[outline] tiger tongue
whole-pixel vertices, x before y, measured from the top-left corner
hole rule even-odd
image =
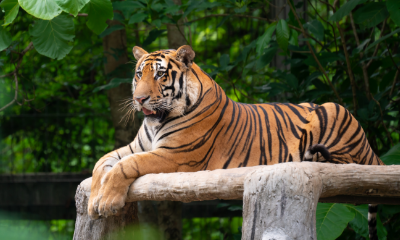
[[[154,114],[157,112],[149,110],[143,107],[142,106],[143,113],[146,115]]]

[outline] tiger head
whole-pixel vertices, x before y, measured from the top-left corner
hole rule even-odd
[[[132,85],[134,106],[137,111],[143,111],[145,118],[151,122],[162,122],[167,117],[180,116],[184,115],[186,110],[196,101],[198,93],[198,83],[192,80],[191,75],[191,68],[195,65],[193,61],[195,54],[190,46],[185,45],[176,50],[162,50],[151,53],[150,54],[140,47],[135,46],[132,53],[137,61],[135,72],[135,76]]]

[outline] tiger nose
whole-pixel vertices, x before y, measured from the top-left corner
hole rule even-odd
[[[149,97],[149,96],[144,97],[142,96],[140,97],[135,97],[135,99],[138,103],[139,101],[139,104],[143,104],[143,102],[147,100]]]

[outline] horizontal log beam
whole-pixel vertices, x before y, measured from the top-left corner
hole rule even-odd
[[[290,163],[280,164],[269,166],[261,166],[231,169],[224,170],[224,169],[186,173],[172,173],[150,174],[138,178],[130,187],[128,194],[127,202],[150,200],[160,201],[164,200],[188,202],[221,199],[229,200],[242,199],[244,190],[244,183],[246,176],[260,172],[267,174],[282,170],[288,164],[291,166],[303,171],[311,177],[319,177],[322,182],[322,190],[320,197],[320,202],[342,202],[358,204],[371,203],[400,204],[400,166],[370,166],[351,164],[342,165],[322,163],[304,163]],[[86,196],[90,196],[91,177],[80,183],[81,190],[85,192]]]

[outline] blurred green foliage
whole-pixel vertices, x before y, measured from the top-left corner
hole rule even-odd
[[[67,0],[41,1],[41,4],[50,4],[48,8],[32,5],[30,1],[2,0],[0,18],[4,20],[4,26],[0,27],[0,108],[14,99],[15,79],[12,73],[18,64],[20,53],[32,41],[35,47],[24,55],[17,75],[19,84],[17,102],[0,112],[0,173],[90,171],[101,156],[113,148],[113,131],[109,113],[106,91],[128,80],[113,78],[113,74],[106,76],[103,70],[106,54],[111,54],[118,60],[118,53],[103,53],[102,39],[113,31],[126,29],[129,53],[135,44],[149,51],[168,48],[166,24],[178,24],[183,19],[184,29],[182,33],[196,52],[195,62],[212,76],[233,100],[249,103],[288,102],[313,102],[319,104],[331,101],[341,103],[354,114],[363,127],[371,146],[386,164],[400,164],[399,125],[399,61],[400,6],[398,0],[376,1],[371,0],[285,1],[286,9],[275,9],[278,5],[262,0],[184,0],[181,5],[175,5],[172,0],[143,0],[135,1],[85,0],[70,5]],[[316,225],[336,232],[332,235],[322,229],[318,239],[332,239],[341,234],[338,239],[365,239],[366,235],[366,207],[335,204],[319,206],[320,219],[330,218],[330,214],[336,214],[343,224],[328,224],[318,220]],[[238,239],[240,220],[212,218],[184,220],[184,239]],[[399,206],[379,206],[380,239],[398,239],[400,232]],[[45,223],[48,229],[64,229],[68,222]],[[119,20],[121,24],[107,28],[106,19]],[[134,68],[132,57],[125,67]],[[289,10],[287,16],[272,14]],[[334,211],[325,211],[327,206],[336,206]],[[48,30],[48,26],[52,27],[58,34]],[[0,226],[9,226],[7,220]]]

